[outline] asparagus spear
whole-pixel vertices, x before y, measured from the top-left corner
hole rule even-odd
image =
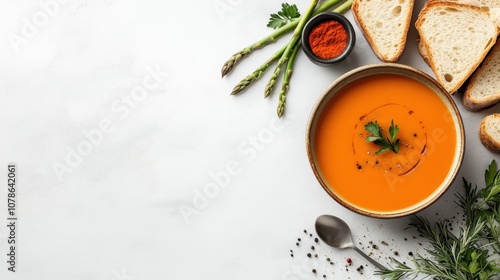
[[[223,66],[221,70],[222,78],[231,71],[232,71],[235,65],[255,50],[263,47],[268,44],[276,41],[280,37],[290,32],[297,24],[295,23],[299,20],[295,20],[278,29],[262,39],[248,46],[237,52],[226,61]]]
[[[239,93],[248,87],[259,79],[265,71],[269,68],[271,64],[277,61],[282,55],[288,45],[284,45],[280,50],[275,53],[265,62],[261,65],[254,71],[239,82],[232,90],[231,95],[235,95]],[[349,10],[352,4],[352,0],[348,0],[332,11],[339,13],[344,13]],[[328,1],[319,6],[315,11],[314,14],[325,11],[327,9],[332,5],[336,5],[334,4],[328,3],[332,1]],[[296,27],[296,23],[298,23],[298,19],[294,21],[285,25],[289,27],[291,26]],[[226,62],[229,68],[229,62],[234,60],[238,55],[236,55]],[[235,65],[232,63],[231,67]],[[240,53],[239,57],[241,57]],[[325,5],[328,4],[329,6]],[[225,69],[225,67],[222,68]]]
[[[295,46],[291,53],[289,60],[287,61],[287,65],[285,71],[281,89],[277,111],[278,116],[280,117],[283,115],[285,107],[286,101],[286,95],[289,89],[289,83],[293,72],[293,68],[294,62],[300,48],[301,42],[299,41]]]
[[[265,97],[269,96],[274,88],[276,80],[281,71],[282,66],[289,58],[293,48],[295,48],[300,39],[304,26],[311,16],[319,0],[312,0],[308,8],[304,14],[300,19],[289,42],[285,51],[279,60],[276,67],[274,72],[265,89]]]
[[[275,62],[279,60],[282,64],[287,63],[282,83],[277,111],[278,116],[281,117],[284,113],[286,101],[286,95],[289,89],[289,85],[293,69],[294,62],[300,47],[300,32],[295,40],[296,30],[289,43],[285,45],[260,66],[253,72],[238,83],[230,94],[233,95],[238,94],[260,78],[265,71]],[[225,64],[222,71],[223,76],[233,69],[234,65],[257,48],[247,47],[245,52],[237,53],[229,60]],[[310,17],[325,11],[338,4],[341,0],[327,0],[312,12],[309,16]],[[304,16],[298,19],[273,32],[273,34],[280,33],[278,37],[274,37],[275,41],[280,36],[289,32],[294,27],[297,31],[297,26]],[[275,84],[277,78],[281,70],[282,65],[275,70],[266,88],[265,97],[269,96]],[[332,11],[342,14],[351,8],[353,0],[347,0]],[[285,51],[290,48],[288,55],[284,59]],[[259,42],[261,43],[265,41],[265,38]],[[258,46],[262,48],[265,44]],[[277,32],[281,30],[283,33]],[[256,42],[253,46],[257,46]]]
[[[351,7],[353,3],[353,0],[348,0],[346,1],[333,10],[333,12],[341,14],[343,14],[349,10],[350,10]]]
[[[283,79],[281,92],[280,93],[279,101],[277,111],[278,116],[281,117],[284,113],[285,106],[286,102],[286,95],[289,89],[289,84],[293,70],[294,62],[301,44],[300,40],[296,45],[287,63],[287,65]],[[343,14],[344,13],[351,8],[353,0],[348,0],[336,8],[334,12]]]
[[[231,94],[232,95],[234,95],[240,92],[256,81],[268,68],[268,67],[282,56],[287,46],[285,45],[278,51],[272,55],[269,59],[253,72],[238,83],[234,88]]]
[[[300,17],[300,18],[291,22],[276,30],[267,36],[252,44],[246,47],[232,55],[224,64],[221,70],[222,77],[232,71],[235,65],[250,54],[255,50],[263,47],[270,43],[274,42],[284,35],[294,30],[303,16]],[[327,0],[314,10],[313,16],[320,13],[328,10],[343,0]]]

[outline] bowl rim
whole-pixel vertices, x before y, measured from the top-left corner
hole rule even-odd
[[[309,59],[316,64],[322,66],[330,66],[339,62],[345,59],[353,50],[355,45],[356,39],[356,34],[354,28],[352,24],[346,17],[341,14],[333,12],[323,12],[316,15],[307,21],[304,27],[301,35],[302,43],[301,45],[303,50],[306,54]],[[330,20],[334,20],[342,24],[348,35],[348,40],[347,45],[343,52],[339,55],[335,57],[328,59],[323,59],[315,55],[310,46],[308,39],[310,33],[314,27],[321,23]]]
[[[366,65],[353,69],[339,77],[331,84],[327,88],[318,99],[312,110],[307,124],[306,133],[306,150],[309,163],[317,180],[330,197],[334,199],[337,203],[354,212],[366,216],[376,218],[395,218],[407,216],[418,212],[426,208],[438,200],[451,186],[455,180],[459,172],[463,162],[466,142],[465,131],[462,117],[458,108],[455,102],[451,96],[436,80],[426,73],[416,68],[410,66],[397,63],[379,63]],[[455,155],[447,175],[443,180],[439,187],[426,199],[414,205],[396,211],[384,212],[370,211],[350,204],[337,196],[330,188],[319,172],[319,168],[315,162],[314,149],[314,142],[315,128],[323,109],[329,101],[338,91],[351,82],[365,77],[379,74],[396,74],[411,78],[421,82],[427,82],[429,87],[441,98],[450,112],[455,125],[457,145],[455,149]]]

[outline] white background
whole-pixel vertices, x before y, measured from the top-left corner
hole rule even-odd
[[[373,269],[353,251],[332,249],[320,243],[315,244],[319,256],[311,261],[305,256],[314,241],[302,231],[313,232],[316,216],[323,214],[336,214],[351,223],[354,237],[366,251],[385,264],[398,250],[401,260],[409,262],[407,252],[424,252],[411,231],[405,230],[409,218],[377,220],[352,213],[335,203],[321,188],[310,169],[305,150],[305,128],[313,105],[326,87],[347,70],[378,61],[357,28],[357,46],[348,60],[333,68],[321,68],[311,63],[303,53],[298,55],[284,119],[276,118],[277,90],[268,100],[262,97],[269,73],[240,96],[230,96],[231,88],[286,42],[288,37],[249,56],[228,77],[220,78],[220,67],[233,53],[271,32],[266,26],[269,14],[280,10],[280,1],[218,0],[169,1],[79,0],[69,2],[4,0],[0,4],[0,279],[86,279],[113,280],[136,279],[316,279],[325,273],[328,279],[379,279],[371,274]],[[467,146],[463,166],[455,184],[438,202],[419,214],[433,220],[457,216],[453,195],[462,188],[461,176],[481,186],[484,169],[493,158],[500,162],[500,156],[487,151],[478,140],[477,133],[480,121],[487,114],[500,111],[499,106],[477,113],[466,112],[457,94],[455,100],[462,114],[467,132]],[[18,237],[16,273],[7,271],[8,236],[7,219],[7,163],[17,163]],[[413,66],[432,74],[416,51],[414,20],[423,3],[417,3],[405,53],[399,62]],[[353,266],[345,271],[346,257],[352,257]],[[367,249],[370,240],[379,245],[379,250]],[[295,1],[302,12],[309,1]],[[363,275],[355,270],[360,265],[366,265]],[[150,89],[139,94],[145,80]],[[313,267],[319,271],[316,278],[310,271]],[[300,248],[295,245],[297,238],[302,238]],[[333,266],[325,260],[330,256]]]

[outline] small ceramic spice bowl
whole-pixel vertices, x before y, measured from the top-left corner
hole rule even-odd
[[[321,66],[330,66],[340,62],[346,58],[352,51],[354,47],[356,39],[354,28],[347,18],[340,14],[332,12],[324,12],[315,16],[308,21],[303,29],[302,38],[302,48],[310,60],[314,63]]]

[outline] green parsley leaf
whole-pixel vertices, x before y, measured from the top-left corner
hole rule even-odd
[[[389,129],[389,132],[391,136],[391,142],[394,142],[395,140],[395,138],[399,131],[399,127],[397,126],[398,125],[394,126],[394,122],[395,121],[391,120],[391,125]]]
[[[372,135],[372,137],[378,138],[375,140],[378,140],[382,138],[381,135],[381,131],[380,127],[377,122],[377,121],[373,122],[369,122],[369,123],[365,125],[365,129]],[[374,140],[370,141],[368,142],[371,142],[376,141]]]
[[[366,142],[371,142],[380,146],[382,146],[380,150],[375,153],[377,154],[381,154],[390,150],[396,153],[400,152],[399,151],[399,145],[400,139],[395,139],[399,131],[399,126],[395,125],[393,119],[391,122],[391,126],[389,127],[389,131],[390,137],[384,138],[380,127],[377,122],[378,121],[373,122],[371,121],[365,125],[365,129],[371,134],[366,138]]]
[[[393,151],[396,153],[400,152],[399,151],[399,145],[400,139],[397,139],[393,144]]]
[[[271,14],[270,17],[269,22],[267,26],[276,29],[281,27],[292,21],[296,20],[300,17],[300,13],[296,5],[295,4],[291,5],[287,3],[283,3],[282,6],[282,10],[276,13]]]

